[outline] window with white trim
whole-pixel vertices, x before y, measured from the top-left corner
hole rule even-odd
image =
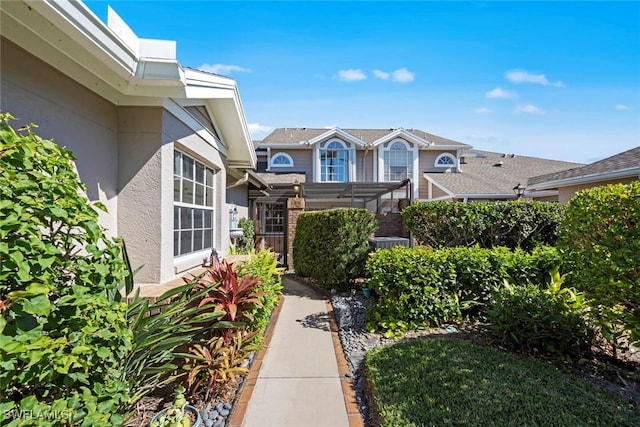
[[[326,143],[320,149],[320,180],[323,182],[349,182],[349,149],[341,142],[334,140]]]
[[[399,141],[395,141],[385,148],[383,155],[384,157],[384,181],[400,181],[413,177],[413,151],[403,142]]]
[[[285,153],[277,153],[272,156],[271,161],[271,166],[274,167],[293,167],[294,163],[292,158],[289,154]]]
[[[434,167],[451,167],[456,166],[456,158],[452,155],[448,153],[442,153],[436,158]]]
[[[173,252],[176,257],[212,248],[213,244],[214,220],[214,188],[215,170],[179,151],[174,150],[174,238],[173,242],[174,248]]]

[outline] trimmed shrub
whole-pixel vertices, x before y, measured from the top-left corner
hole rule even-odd
[[[252,253],[255,249],[255,245],[254,241],[255,235],[255,223],[253,219],[245,218],[241,218],[238,222],[238,227],[243,228],[243,235],[238,240],[236,245],[236,249],[237,253],[241,254],[245,254]]]
[[[615,346],[620,346],[625,335],[633,342],[640,342],[640,180],[627,185],[619,184],[593,188],[581,191],[570,200],[564,219],[561,223],[558,247],[564,256],[566,269],[571,272],[568,279],[570,284],[583,292],[592,304],[592,313],[605,338]]]
[[[478,247],[466,248],[462,247],[437,250],[417,248],[396,247],[392,249],[377,251],[370,256],[366,265],[370,278],[370,286],[379,297],[377,304],[369,313],[369,329],[380,329],[392,335],[412,329],[459,320],[463,317],[479,317],[490,301],[492,287],[500,286],[504,280],[520,285],[532,283],[544,283],[549,271],[561,263],[554,248],[542,247],[529,254],[521,250],[511,251],[506,248],[483,249]]]
[[[91,204],[84,195],[86,189],[75,172],[72,153],[51,141],[39,138],[29,127],[17,132],[9,125],[10,115],[0,113],[0,414],[16,411],[30,411],[57,415],[57,420],[43,420],[37,425],[59,425],[64,417],[71,425],[119,425],[124,421],[123,414],[129,406],[130,385],[121,379],[122,362],[132,347],[132,335],[125,320],[126,305],[120,301],[119,286],[129,275],[119,241],[106,238],[98,222],[97,208],[104,209],[100,204]]]
[[[457,202],[436,201],[432,202],[414,203],[402,211],[402,217],[410,232],[421,244],[436,248],[479,245],[484,248],[503,246],[513,249],[521,248],[529,251],[539,245],[554,245],[557,239],[557,228],[565,206],[555,203],[528,201],[463,203]]]
[[[366,209],[335,209],[322,211],[302,213],[298,219],[295,238],[293,244],[294,268],[297,274],[311,278],[321,286],[326,287],[345,285],[364,275],[367,256],[370,251],[369,240],[370,235],[374,233],[377,227],[375,215]]]
[[[519,350],[536,351],[561,355],[580,355],[590,350],[595,335],[593,330],[586,322],[587,305],[583,295],[571,288],[563,288],[563,279],[556,270],[551,276],[552,280],[550,285],[544,288],[537,285],[514,286],[505,282],[503,286],[494,288],[492,292],[494,302],[487,312],[487,319],[491,325],[491,329],[497,334],[503,345]]]

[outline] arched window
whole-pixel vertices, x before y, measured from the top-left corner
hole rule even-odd
[[[405,143],[400,141],[394,141],[384,150],[384,181],[401,181],[405,179],[413,177],[413,153]]]
[[[292,158],[289,154],[285,153],[277,153],[272,156],[271,161],[271,166],[274,167],[293,167],[294,163]]]
[[[349,182],[349,150],[342,142],[335,140],[327,142],[324,146],[320,148],[320,168],[321,176],[320,178],[322,182]]]
[[[452,167],[456,166],[456,158],[452,155],[448,153],[442,153],[436,158],[434,167]]]

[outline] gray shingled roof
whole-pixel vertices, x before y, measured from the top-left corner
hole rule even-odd
[[[290,184],[295,182],[302,183],[306,183],[306,178],[305,174],[299,173],[270,173],[257,173],[255,174],[268,184]]]
[[[461,164],[462,173],[425,173],[423,174],[458,195],[480,194],[514,196],[513,188],[520,182],[523,186],[527,181],[528,177],[548,173],[552,173],[582,165],[576,163],[523,156],[504,154],[478,150],[467,150],[464,155],[466,164]],[[495,166],[501,162],[502,166]]]
[[[278,128],[261,141],[256,141],[258,146],[266,146],[270,144],[297,144],[301,142],[310,140],[331,130],[324,128]],[[366,143],[371,143],[397,130],[398,129],[347,129],[339,128],[343,131],[361,140]],[[403,129],[411,133],[436,145],[454,145],[464,147],[469,145],[427,133],[417,129]]]
[[[576,167],[558,172],[535,176],[531,177],[528,181],[528,185],[544,183],[551,183],[555,181],[592,176],[596,177],[599,175],[638,167],[640,163],[640,146],[581,167]]]

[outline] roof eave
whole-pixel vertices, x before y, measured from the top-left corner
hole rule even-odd
[[[597,174],[593,174],[556,180],[542,182],[529,185],[526,187],[531,190],[543,190],[583,184],[588,184],[601,181],[605,181],[614,179],[638,177],[640,180],[640,166],[636,167]]]

